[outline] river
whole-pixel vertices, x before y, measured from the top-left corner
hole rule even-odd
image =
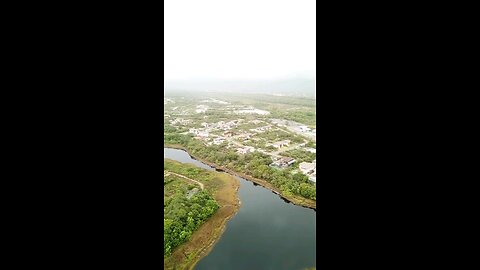
[[[305,208],[286,202],[280,197],[269,190],[239,177],[235,176],[240,182],[239,196],[241,203],[240,209],[236,215],[228,221],[226,228],[220,239],[208,255],[195,266],[194,270],[243,270],[248,269],[257,270],[302,270],[316,265],[316,212],[311,209]],[[209,170],[215,169],[199,161],[192,159],[186,151],[164,148],[164,157],[184,163],[190,163]]]

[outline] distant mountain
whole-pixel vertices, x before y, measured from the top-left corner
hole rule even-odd
[[[185,81],[167,81],[165,84],[165,91],[180,90],[214,91],[228,92],[261,93],[295,96],[310,97],[315,97],[315,80],[312,79],[297,78],[293,79],[274,80],[252,81]]]

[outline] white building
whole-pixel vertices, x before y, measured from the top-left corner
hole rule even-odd
[[[209,137],[209,132],[205,131],[198,131],[196,135],[199,137]]]
[[[269,115],[270,113],[270,112],[262,110],[256,109],[245,109],[241,110],[238,110],[234,111],[234,113],[239,114],[254,114],[265,115]]]
[[[299,164],[299,168],[302,173],[306,175],[310,174],[314,172],[315,172],[316,168],[316,163],[313,163],[303,162]]]
[[[196,111],[196,113],[204,113],[208,110],[208,106],[203,105],[199,105],[195,108],[198,108],[194,111]]]
[[[300,126],[298,127],[301,133],[302,132],[307,132],[311,130],[309,127],[305,126]]]
[[[213,140],[213,144],[218,145],[223,144],[221,143],[225,142],[225,139],[220,137],[218,137]]]
[[[309,180],[315,183],[316,183],[316,174],[312,174],[309,178]]]

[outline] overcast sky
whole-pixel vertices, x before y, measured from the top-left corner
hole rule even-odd
[[[315,0],[165,0],[165,78],[167,82],[173,80],[200,80],[276,79],[288,77],[305,77],[314,78],[315,71],[316,45],[316,27]]]

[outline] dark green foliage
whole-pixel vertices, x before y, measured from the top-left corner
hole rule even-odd
[[[316,125],[316,113],[314,110],[305,112],[301,110],[297,111],[285,111],[279,110],[277,111],[273,111],[271,115],[272,118],[277,118],[289,120],[305,124],[312,127]]]
[[[186,198],[184,193],[179,192],[168,198],[168,202],[164,207],[164,255],[170,255],[174,248],[188,240],[194,231],[208,218],[215,213],[215,212],[219,207],[215,200],[205,191],[200,191],[190,199]]]
[[[293,143],[301,143],[305,140],[303,138],[297,135],[295,135],[279,130],[269,130],[269,131],[256,135],[256,138],[260,138],[273,142],[284,140],[289,140]]]
[[[310,183],[307,177],[303,175],[292,174],[289,170],[279,170],[268,165],[272,163],[271,158],[267,155],[257,152],[251,153],[244,155],[239,155],[230,149],[227,149],[223,146],[212,145],[207,147],[201,142],[190,138],[184,137],[184,139],[175,140],[185,142],[181,144],[188,149],[193,155],[227,168],[238,172],[253,176],[253,177],[265,180],[281,190],[286,195],[290,195],[295,194],[309,199],[316,200],[316,189],[314,185]],[[165,144],[168,144],[166,139],[172,137],[165,136]],[[181,136],[179,135],[171,135],[174,136]]]
[[[170,125],[164,123],[164,133],[173,133],[177,132],[177,129],[174,127]]]
[[[311,162],[316,159],[316,154],[304,150],[298,149],[292,149],[294,150],[287,151],[281,154],[285,156],[294,158],[297,162],[297,163],[306,162]]]
[[[164,135],[164,144],[176,144],[185,145],[192,137],[191,135],[187,135],[172,133],[167,133],[165,134]]]
[[[308,141],[308,144],[307,142],[306,147],[316,148],[316,143],[315,143],[312,141]]]

